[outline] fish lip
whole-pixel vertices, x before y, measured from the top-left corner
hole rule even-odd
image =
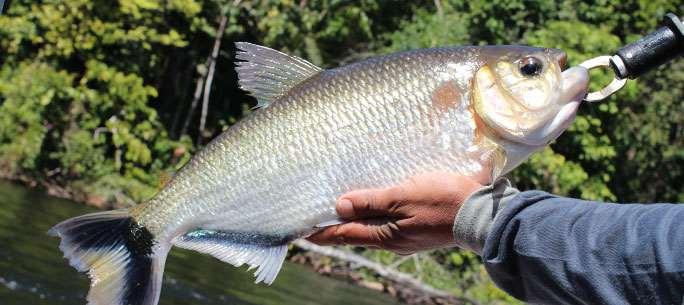
[[[589,84],[589,75],[588,70],[582,67],[573,67],[566,70],[561,73],[561,89],[557,98],[561,106],[558,112],[550,122],[545,126],[546,134],[543,142],[548,143],[556,139],[561,133],[567,129],[574,120],[577,110],[587,93]]]
[[[561,89],[558,98],[559,101],[567,103],[576,101],[581,102],[587,94],[589,83],[589,73],[587,69],[583,67],[576,66],[565,70],[561,74]]]

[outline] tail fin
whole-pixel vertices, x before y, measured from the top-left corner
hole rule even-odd
[[[87,297],[88,305],[156,305],[159,299],[164,263],[170,246],[158,245],[153,236],[145,227],[141,226],[129,215],[127,210],[117,210],[84,215],[66,220],[53,227],[47,234],[61,238],[60,248],[72,266],[82,272],[87,272],[91,280],[90,290]]]

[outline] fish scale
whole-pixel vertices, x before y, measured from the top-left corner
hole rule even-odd
[[[291,183],[297,180],[289,177],[306,177],[325,168],[337,168],[335,175],[319,185],[353,185],[357,187],[375,187],[391,185],[417,172],[418,168],[397,162],[390,164],[381,156],[402,153],[392,160],[415,164],[414,154],[424,158],[418,163],[426,169],[462,170],[462,166],[455,168],[448,164],[455,164],[448,154],[438,155],[417,147],[393,152],[382,150],[388,147],[394,149],[419,139],[422,135],[420,130],[411,133],[411,125],[425,121],[430,112],[431,92],[440,83],[437,79],[430,83],[412,83],[413,75],[425,75],[426,65],[424,55],[420,60],[410,61],[416,65],[401,65],[401,73],[396,62],[403,59],[389,57],[368,66],[359,65],[342,71],[327,71],[317,79],[309,79],[307,83],[319,82],[309,87],[302,85],[297,88],[301,91],[276,101],[269,107],[244,120],[231,139],[223,136],[216,141],[223,141],[222,149],[206,149],[212,154],[198,159],[204,161],[190,164],[173,179],[183,179],[183,173],[190,167],[194,172],[205,173],[205,181],[212,180],[216,183],[207,184],[199,192],[207,195],[195,197],[186,203],[195,206],[195,214],[182,216],[195,219],[198,208],[204,207],[206,213],[222,219],[232,219],[235,224],[226,224],[222,229],[269,232],[273,228],[290,229],[277,234],[290,234],[310,230],[316,223],[334,219],[334,199],[349,189],[333,194],[324,187],[316,194],[304,196],[307,184],[299,183],[289,187],[282,183],[273,183],[278,180]],[[346,107],[357,108],[351,122],[356,128],[353,133],[335,134],[333,141],[328,141],[328,135],[320,132],[328,129],[333,134],[337,130],[333,124],[338,113],[349,113]],[[314,213],[298,219],[303,220],[295,225],[283,226],[281,222],[288,217],[278,210],[287,210],[284,202],[293,202]],[[274,153],[285,163],[291,165],[284,171],[273,170],[270,184],[261,183],[257,178]],[[337,146],[362,148],[352,151],[338,164],[330,162],[330,153]],[[328,91],[350,92],[339,96],[333,100],[320,98]],[[435,63],[449,62],[441,52],[435,52],[431,59]],[[377,88],[370,85],[372,75],[379,76],[385,86]],[[287,129],[298,130],[295,138],[269,136],[282,134]],[[395,168],[384,172],[368,166],[368,158],[381,167]],[[289,113],[290,120],[282,121],[277,113]],[[230,149],[235,146],[242,146],[241,155],[237,155]],[[246,211],[258,205],[261,212],[254,214]],[[257,214],[259,222],[238,221],[242,218],[253,219]],[[373,134],[384,140],[373,146]],[[222,178],[211,174],[216,172],[232,173]],[[300,148],[295,151],[282,149],[293,144]],[[399,97],[412,93],[417,97],[404,100]],[[254,167],[234,166],[250,163],[258,165]],[[161,193],[157,200],[169,204]],[[458,125],[458,118],[444,117]],[[441,166],[435,165],[447,159],[452,161]],[[361,85],[351,91],[352,83]],[[461,138],[462,134],[449,134]],[[385,110],[391,105],[394,111]],[[215,168],[219,163],[225,168]],[[338,88],[329,89],[328,84]],[[354,169],[350,172],[341,168]],[[396,77],[400,72],[404,77]],[[363,70],[357,74],[355,69]],[[211,161],[219,159],[223,162]]]
[[[417,50],[375,57],[335,69],[323,70],[302,59],[250,43],[237,43],[236,66],[240,85],[257,99],[257,109],[222,133],[200,151],[152,198],[128,210],[89,214],[67,220],[55,226],[50,233],[61,237],[60,247],[73,266],[89,273],[92,282],[88,300],[91,305],[157,305],[166,255],[172,246],[203,252],[235,266],[248,265],[254,269],[257,282],[272,283],[281,267],[290,241],[310,234],[318,228],[339,222],[335,209],[335,199],[354,189],[389,187],[418,174],[441,171],[473,176],[485,183],[512,169],[534,151],[540,149],[566,128],[576,109],[575,100],[586,91],[588,75],[585,71],[568,72],[569,88],[559,83],[560,69],[555,62],[564,55],[558,50],[514,46],[452,47]],[[526,69],[547,74],[527,77],[516,72],[518,59],[531,55],[548,65],[546,69]],[[544,103],[542,114],[558,113],[559,119],[535,113],[523,113],[524,122],[510,116],[510,111]],[[519,92],[518,88],[549,88],[553,91]],[[550,96],[544,101],[528,99],[544,95]],[[510,125],[526,127],[522,131]]]

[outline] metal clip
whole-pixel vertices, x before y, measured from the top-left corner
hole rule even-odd
[[[624,86],[627,80],[626,78],[621,79],[616,76],[607,86],[598,91],[588,93],[584,100],[588,102],[596,102],[605,99],[619,90]],[[611,68],[610,62],[611,58],[610,56],[599,56],[582,62],[579,66],[583,67],[589,70],[601,67]]]

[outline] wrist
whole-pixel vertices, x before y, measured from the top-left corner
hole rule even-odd
[[[508,202],[514,198],[519,192],[516,188],[512,187],[510,183],[507,179],[498,179],[490,185],[484,186],[478,189],[465,199],[461,205],[455,217],[453,229],[453,234],[456,245],[460,248],[476,252],[478,255],[481,254],[484,243],[492,223],[498,211],[502,210]]]

